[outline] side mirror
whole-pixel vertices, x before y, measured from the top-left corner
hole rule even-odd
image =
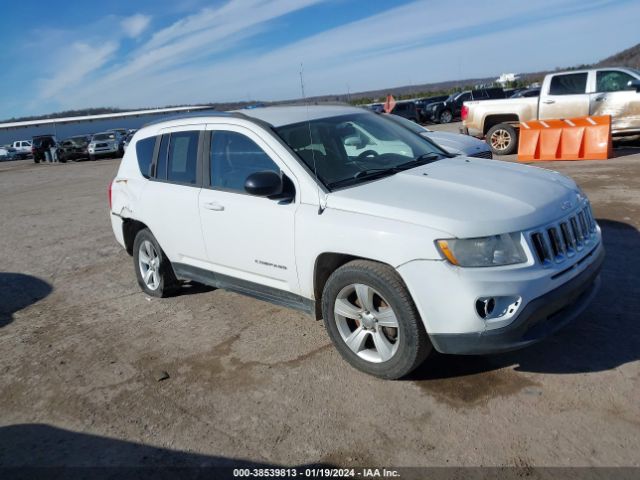
[[[252,195],[266,197],[276,196],[282,194],[283,190],[283,181],[281,175],[273,171],[260,171],[252,174],[247,177],[244,187],[246,192]]]
[[[636,92],[640,92],[640,80],[636,79],[632,80],[630,80],[627,85],[627,89],[630,90],[635,90]]]

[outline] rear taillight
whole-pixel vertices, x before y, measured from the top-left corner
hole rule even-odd
[[[461,118],[463,121],[467,119],[469,110],[467,106],[465,105],[463,105],[461,109]]]
[[[112,207],[112,191],[113,181],[109,183],[108,190],[108,194],[109,208],[111,211]]]

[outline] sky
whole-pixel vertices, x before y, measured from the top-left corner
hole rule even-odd
[[[306,96],[337,94],[398,86],[542,70],[594,62],[640,42],[640,0],[386,0],[102,0],[23,0],[6,2],[3,7],[3,26],[0,30],[0,119],[100,106],[131,108],[232,101],[279,100],[301,97],[300,72],[302,64]]]

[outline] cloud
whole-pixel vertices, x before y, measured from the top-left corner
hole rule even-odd
[[[299,66],[304,61],[307,96],[343,92],[349,82],[352,91],[389,87],[398,85],[494,75],[507,71],[529,71],[592,61],[638,41],[633,19],[640,14],[640,4],[632,0],[541,0],[535,2],[514,2],[503,0],[486,0],[482,2],[419,0],[276,47],[267,48],[257,41],[259,35],[277,28],[281,31],[289,26],[284,16],[327,0],[245,0],[228,2],[219,7],[203,9],[153,33],[126,55],[113,62],[113,51],[94,49],[95,63],[86,58],[79,72],[94,72],[90,80],[77,85],[71,96],[63,95],[64,77],[49,81],[48,90],[65,107],[84,107],[96,104],[96,92],[100,92],[100,103],[123,107],[131,107],[246,99],[248,92],[255,99],[273,100],[299,97]],[[593,40],[592,33],[596,25],[600,30],[615,29],[616,36]]]
[[[41,82],[40,94],[39,95],[40,99],[46,99],[56,96],[65,91],[79,84],[87,75],[103,66],[106,62],[110,60],[118,47],[118,44],[114,42],[108,42],[99,46],[93,46],[86,43],[76,42],[71,45],[68,49],[66,58],[70,61],[63,63],[52,77]]]
[[[146,30],[149,25],[151,18],[150,16],[141,14],[136,14],[126,18],[121,21],[121,26],[124,32],[127,36],[132,38],[136,38],[142,33]]]

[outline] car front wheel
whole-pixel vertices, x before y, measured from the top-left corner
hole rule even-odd
[[[335,271],[328,280],[322,296],[322,307],[325,326],[332,341],[343,358],[356,368],[366,373],[385,379],[397,379],[405,376],[419,366],[432,351],[432,347],[415,306],[405,285],[393,268],[383,264],[362,260],[357,260],[348,263]]]
[[[134,266],[138,283],[142,290],[149,295],[157,297],[166,297],[174,294],[178,287],[178,283],[169,260],[163,252],[154,236],[147,228],[139,231],[135,238],[133,251]]]

